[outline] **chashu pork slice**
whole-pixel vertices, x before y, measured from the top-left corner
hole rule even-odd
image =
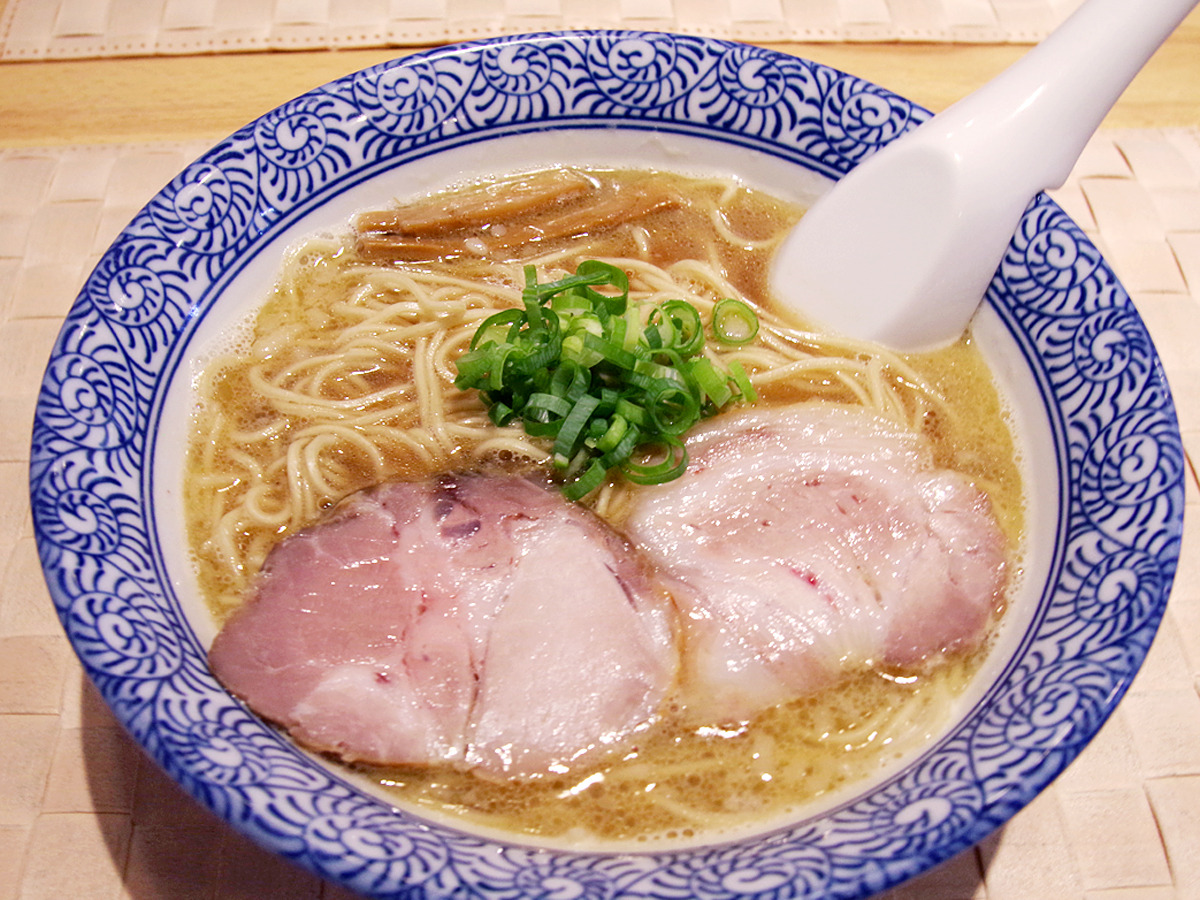
[[[667,596],[651,584],[638,554],[590,512],[523,478],[467,476],[382,486],[349,498],[326,522],[285,540],[270,553],[251,599],[226,622],[209,650],[215,676],[259,714],[284,726],[300,743],[351,761],[390,764],[454,763],[490,776],[526,778],[559,771],[622,745],[657,716],[674,683],[678,663],[673,609]]]
[[[824,404],[801,404],[719,416],[692,432],[686,441],[691,463],[682,478],[642,493],[627,523],[627,534],[671,574],[683,624],[685,706],[700,719],[742,721],[765,707],[816,691],[853,667],[910,666],[941,653],[977,647],[1000,605],[1005,579],[1005,541],[986,497],[959,474],[934,468],[926,439],[867,410]]]

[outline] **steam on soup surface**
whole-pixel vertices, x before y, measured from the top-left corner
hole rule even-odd
[[[741,363],[758,393],[755,411],[786,410],[813,403],[857,411],[916,435],[931,463],[984,491],[1008,547],[1007,578],[1014,577],[1023,523],[1020,475],[1003,405],[980,355],[969,339],[935,353],[904,357],[794,327],[772,310],[766,288],[770,255],[801,211],[733,182],[634,170],[555,170],[525,174],[500,185],[478,185],[359,218],[348,233],[313,238],[293,249],[249,336],[207,366],[196,386],[201,399],[189,453],[186,489],[189,537],[201,587],[215,616],[223,622],[248,599],[271,548],[323,520],[342,499],[376,485],[457,474],[543,476],[549,471],[550,447],[514,426],[494,427],[476,393],[454,389],[455,364],[484,318],[519,304],[524,265],[533,264],[543,281],[568,275],[585,259],[604,259],[629,273],[631,300],[686,299],[707,319],[721,298],[739,297],[756,310],[761,326],[753,342],[739,346],[710,341],[706,351],[718,366]],[[987,651],[984,643],[901,663],[859,659],[829,685],[732,720],[699,721],[687,710],[685,684],[633,740],[582,767],[520,780],[485,777],[461,765],[359,767],[404,803],[469,821],[546,838],[579,835],[602,840],[647,840],[708,834],[783,815],[883,767],[921,745],[944,725],[952,703]],[[614,476],[581,503],[620,534],[631,525],[650,490]],[[1003,597],[991,604],[992,625],[1003,612]],[[720,413],[712,422],[743,414],[744,406]]]

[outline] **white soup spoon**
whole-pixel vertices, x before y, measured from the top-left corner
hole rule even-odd
[[[865,160],[820,197],[780,247],[771,271],[771,287],[778,301],[815,326],[908,351],[930,350],[959,338],[979,305],[1026,207],[1040,191],[1061,186],[1104,116],[1148,59],[1200,0],[1086,0],[1059,28],[998,77]]]

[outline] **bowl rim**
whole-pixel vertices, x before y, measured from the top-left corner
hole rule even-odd
[[[395,812],[379,798],[360,799],[349,782],[323,769],[226,695],[202,666],[204,648],[183,615],[158,544],[153,460],[162,405],[196,329],[250,259],[330,198],[391,169],[458,146],[526,132],[613,128],[682,134],[761,151],[833,178],[930,115],[928,111],[859,78],[796,57],[731,41],[656,32],[594,30],[507,36],[421,51],[352,73],[286,102],[215,145],[151,199],[105,253],[70,311],[46,369],[35,420],[29,475],[35,532],[48,586],[71,643],[106,702],[143,748],[198,800],[260,844],[326,877],[373,896],[390,896],[419,883],[430,896],[455,892],[469,872],[486,896],[516,896],[534,872],[571,878],[597,896],[825,896],[865,896],[916,875],[981,840],[1031,800],[1084,748],[1128,689],[1161,620],[1178,560],[1183,505],[1182,444],[1165,374],[1127,294],[1081,230],[1046,196],[1032,202],[986,299],[1019,348],[1049,407],[1065,506],[1037,616],[994,685],[942,740],[865,793],[765,835],[666,852],[652,847],[622,854],[532,850],[517,839],[487,839]],[[452,104],[470,96],[464,85],[487,66],[513,83],[508,94],[493,81],[479,89],[508,112],[472,119]],[[276,138],[282,125],[322,128],[324,145],[301,144],[313,157],[292,157]],[[1102,600],[1102,579],[1133,574],[1136,587],[1123,605]],[[305,812],[281,815],[271,804],[284,785],[307,795]],[[1116,362],[1087,355],[1098,335],[1121,341]],[[725,878],[734,871],[760,874],[755,890],[737,892]],[[1109,471],[1115,459],[1142,462],[1137,481]],[[173,714],[154,707],[170,684]],[[560,95],[565,76],[575,79],[576,95]],[[1080,496],[1065,489],[1077,480],[1092,486]]]

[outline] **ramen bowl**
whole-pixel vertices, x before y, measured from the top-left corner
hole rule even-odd
[[[740,44],[656,33],[576,32],[497,39],[418,54],[355,73],[289,102],[233,134],[179,174],[137,214],[93,271],[67,318],[46,370],[36,415],[31,464],[32,516],[50,594],[83,666],[114,713],[150,756],[195,799],[267,849],[366,896],[581,897],[862,897],[910,878],[984,838],[1033,799],[1093,738],[1135,676],[1163,614],[1178,555],[1183,509],[1183,452],[1168,387],[1145,329],[1118,280],[1077,226],[1046,196],[1029,205],[986,297],[973,332],[1013,413],[1029,500],[1024,572],[994,647],[948,723],[917,753],[811,809],[718,839],[627,847],[558,846],[473,830],[405,809],[302,750],[228,694],[209,672],[205,652],[217,628],[200,598],[187,553],[180,496],[195,366],[268,295],[285,248],[304,235],[341,226],[355,211],[466,180],[553,164],[619,164],[731,175],[786,200],[806,202],[880,147],[928,118],[928,112],[875,85],[811,62]]]

